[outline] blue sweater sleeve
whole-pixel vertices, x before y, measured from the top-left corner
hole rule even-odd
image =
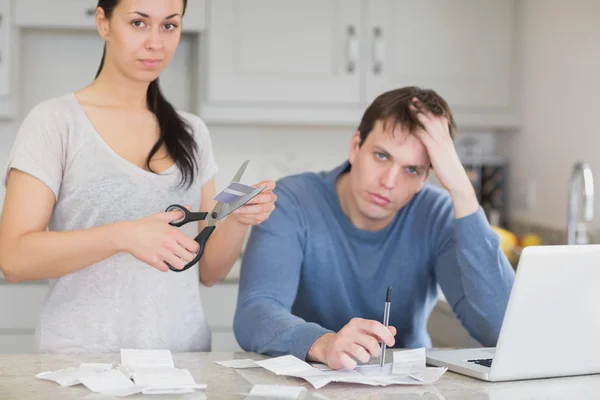
[[[481,206],[475,213],[458,219],[454,218],[452,205],[449,199],[440,215],[443,220],[436,249],[437,255],[435,265],[435,271],[438,282],[455,314],[470,334],[483,345],[493,347],[497,342],[515,275],[514,271],[501,249],[499,237],[491,228]]]
[[[236,312],[234,319],[234,334],[242,349],[275,356],[291,354],[305,361],[309,349],[319,337],[330,331],[314,323],[310,323],[290,313],[297,294],[304,254],[304,246],[306,239],[306,220],[299,203],[292,193],[279,183],[275,191],[277,198],[276,207],[267,220],[261,224],[253,227],[243,258],[240,276],[239,294]]]

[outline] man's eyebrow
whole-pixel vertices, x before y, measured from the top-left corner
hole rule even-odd
[[[380,153],[384,154],[388,159],[392,159],[393,158],[389,152],[382,148],[376,145],[374,145],[373,148],[374,151]]]
[[[134,13],[139,15],[145,18],[150,18],[150,16],[146,13],[138,11],[134,11],[127,13],[130,14]],[[176,16],[180,16],[179,12],[174,14],[170,15],[165,18],[165,19],[169,19],[174,17]]]
[[[428,166],[420,165],[407,165],[406,168],[413,168],[419,170],[425,170],[429,167]]]

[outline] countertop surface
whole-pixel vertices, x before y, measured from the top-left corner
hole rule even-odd
[[[495,383],[490,383],[448,372],[433,384],[425,386],[398,386],[376,387],[354,384],[331,383],[317,391],[304,380],[276,375],[262,368],[244,369],[229,369],[213,362],[238,358],[248,358],[259,359],[264,357],[254,353],[173,353],[175,368],[187,368],[198,383],[206,383],[208,389],[185,395],[132,395],[124,398],[171,399],[244,399],[254,384],[301,385],[309,390],[299,397],[306,399],[364,399],[373,400],[412,399],[463,399],[492,400],[505,399],[517,400],[528,399],[597,399],[600,392],[600,375]],[[31,354],[27,355],[0,355],[0,399],[6,400],[19,399],[43,400],[58,399],[109,399],[113,397],[94,394],[82,385],[64,388],[53,382],[35,378],[36,374],[46,371],[78,366],[82,362],[120,363],[120,354]],[[386,354],[391,360],[392,351]]]

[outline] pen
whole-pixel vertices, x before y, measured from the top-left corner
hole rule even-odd
[[[385,327],[388,327],[389,321],[389,316],[391,301],[391,287],[388,287],[387,290],[386,295],[384,312],[383,323]],[[386,346],[385,342],[382,341],[381,345],[380,368],[382,372],[385,359]]]

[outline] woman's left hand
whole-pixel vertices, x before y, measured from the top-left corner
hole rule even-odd
[[[277,197],[273,192],[276,185],[274,181],[268,180],[266,181],[262,181],[252,186],[257,187],[266,186],[266,188],[259,194],[243,206],[239,208],[229,216],[232,217],[239,223],[247,226],[260,224],[267,219],[275,208],[275,202]]]

